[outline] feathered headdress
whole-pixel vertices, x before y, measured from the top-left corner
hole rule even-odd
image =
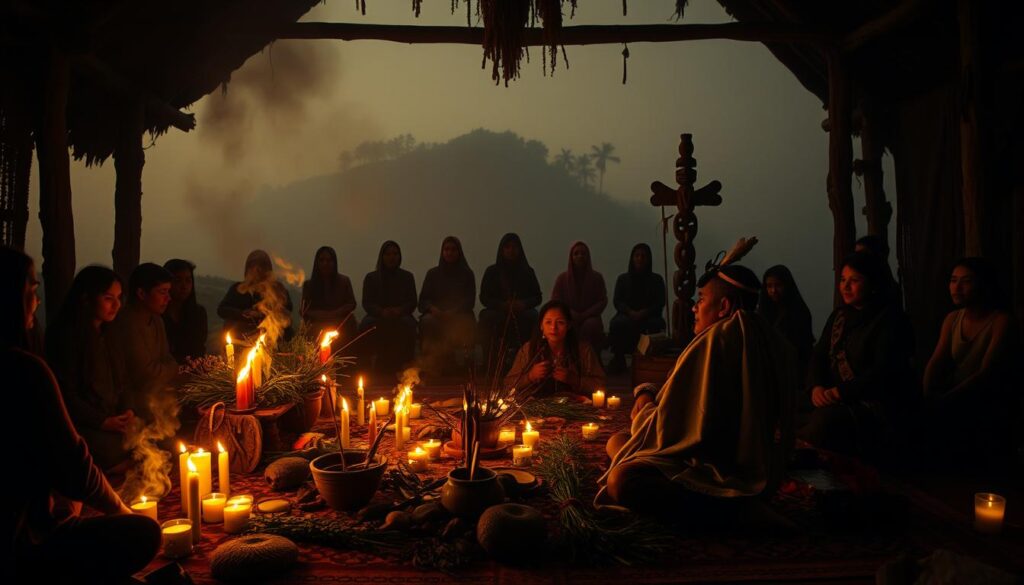
[[[708,261],[705,266],[705,272],[698,282],[698,286],[703,286],[713,278],[718,277],[733,286],[743,291],[755,294],[759,292],[760,284],[755,274],[751,280],[752,271],[735,264],[752,250],[758,241],[756,235],[749,238],[740,238],[728,252],[720,251],[714,259]]]

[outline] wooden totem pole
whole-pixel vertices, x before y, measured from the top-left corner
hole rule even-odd
[[[696,190],[694,186],[696,179],[696,161],[693,157],[692,134],[682,134],[678,151],[680,155],[676,162],[675,180],[679,187],[674,189],[658,181],[652,183],[651,204],[656,207],[674,205],[678,208],[672,217],[673,233],[677,241],[673,256],[676,267],[671,280],[675,296],[672,306],[671,319],[673,339],[681,348],[693,337],[693,316],[692,311],[697,280],[694,241],[698,231],[698,224],[694,209],[698,206],[718,206],[723,201],[719,193],[722,186],[717,179]]]

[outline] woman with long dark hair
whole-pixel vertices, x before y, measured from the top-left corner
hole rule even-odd
[[[224,331],[230,333],[236,339],[250,338],[253,343],[261,324],[283,334],[284,339],[290,339],[293,334],[291,323],[291,312],[293,307],[290,295],[284,285],[274,277],[272,261],[268,253],[259,249],[251,251],[245,260],[243,281],[235,283],[231,286],[218,306],[217,314],[224,320]]]
[[[122,284],[120,279],[109,267],[87,266],[76,275],[64,303],[48,327],[46,338],[47,358],[55,373],[72,420],[88,444],[96,463],[104,470],[110,470],[126,464],[130,454],[123,446],[125,435],[135,419],[135,411],[123,352],[115,340],[111,326],[122,307]]]
[[[480,300],[483,307],[479,314],[479,331],[484,357],[489,361],[504,363],[505,355],[496,355],[505,348],[517,347],[526,341],[535,327],[538,316],[536,307],[541,304],[542,294],[535,272],[528,262],[520,237],[514,233],[507,233],[501,239],[497,250],[495,263],[486,269],[480,284]]]
[[[764,273],[757,310],[772,326],[792,344],[797,356],[798,371],[801,375],[805,374],[807,365],[814,343],[811,314],[789,269],[783,265],[774,265]]]
[[[608,302],[606,285],[602,274],[593,269],[589,246],[581,241],[575,241],[570,248],[567,270],[557,276],[550,299],[562,301],[570,307],[574,326],[580,338],[591,345],[598,355],[605,344],[605,334],[603,325],[602,314]]]
[[[847,257],[842,264],[839,288],[843,303],[828,319],[809,362],[807,384],[813,409],[798,433],[799,437],[818,447],[843,452],[868,454],[884,444],[889,433],[897,427],[909,401],[916,395],[910,365],[913,343],[913,335],[909,320],[893,299],[887,272],[877,257],[860,251]]]
[[[626,368],[625,355],[630,354],[634,351],[641,335],[665,331],[666,324],[662,315],[666,305],[666,292],[664,279],[652,269],[652,250],[646,243],[638,243],[631,249],[627,271],[617,278],[613,298],[613,302],[616,312],[609,325],[609,339],[613,354],[613,359],[608,369],[614,374],[620,372]]]
[[[440,372],[451,369],[455,364],[452,354],[458,350],[471,357],[475,324],[474,312],[476,292],[475,274],[466,260],[460,239],[449,235],[443,240],[437,266],[429,269],[424,279],[419,298],[422,361],[429,371]]]
[[[364,279],[362,294],[362,304],[367,313],[360,326],[360,331],[376,328],[366,339],[365,345],[376,371],[384,373],[394,373],[411,363],[415,355],[416,332],[416,322],[413,316],[417,303],[415,279],[412,273],[401,268],[402,257],[400,247],[396,242],[389,240],[383,243],[379,252],[375,271],[368,273]]]
[[[523,388],[529,385],[538,385],[537,395],[546,395],[558,392],[588,396],[605,385],[605,375],[597,355],[589,344],[580,340],[572,320],[571,310],[567,304],[554,300],[544,304],[539,313],[539,326],[534,329],[530,342],[521,347],[505,380],[506,385]]]
[[[94,462],[86,445],[68,416],[57,382],[46,363],[26,350],[30,332],[35,326],[34,313],[39,303],[36,293],[38,284],[32,259],[18,251],[0,247],[0,368],[17,391],[7,393],[8,408],[19,416],[19,425],[2,425],[0,439],[6,446],[24,443],[26,427],[34,430],[32,448],[10,448],[6,462],[10,469],[32,469],[8,485],[8,504],[4,519],[5,549],[4,580],[9,583],[46,582],[66,583],[88,581],[103,583],[119,582],[141,569],[154,557],[160,545],[160,527],[146,516],[131,514]],[[106,515],[84,519],[76,515],[62,519],[54,516],[53,493],[82,502]]]
[[[179,364],[184,364],[190,358],[203,357],[206,353],[206,344],[208,332],[208,322],[206,309],[197,302],[194,284],[194,275],[195,265],[184,259],[170,259],[163,266],[172,276],[169,304],[163,315],[166,334],[171,353]]]
[[[339,272],[337,254],[332,247],[322,246],[316,251],[310,278],[303,284],[302,291],[301,311],[303,320],[310,334],[319,336],[323,330],[335,330],[343,323],[338,341],[343,344],[350,342],[356,335],[358,324],[354,316],[349,317],[356,308],[356,301],[350,278]]]

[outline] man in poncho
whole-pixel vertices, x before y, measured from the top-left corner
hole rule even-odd
[[[638,386],[630,434],[619,433],[608,442],[612,465],[599,481],[598,504],[617,504],[641,512],[700,514],[755,497],[774,489],[792,442],[792,412],[797,384],[794,351],[755,311],[760,280],[747,267],[724,263],[710,268],[699,281],[699,299],[694,307],[696,336],[679,357],[671,374],[660,390],[649,384]]]

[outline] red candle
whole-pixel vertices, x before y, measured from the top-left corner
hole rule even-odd
[[[241,410],[247,410],[254,407],[254,382],[251,373],[255,351],[255,349],[249,352],[246,365],[242,369],[239,374],[236,381],[236,409]]]
[[[330,360],[332,352],[331,345],[334,339],[338,337],[339,333],[335,330],[333,330],[324,332],[320,346],[320,359],[322,364],[326,363]]]

